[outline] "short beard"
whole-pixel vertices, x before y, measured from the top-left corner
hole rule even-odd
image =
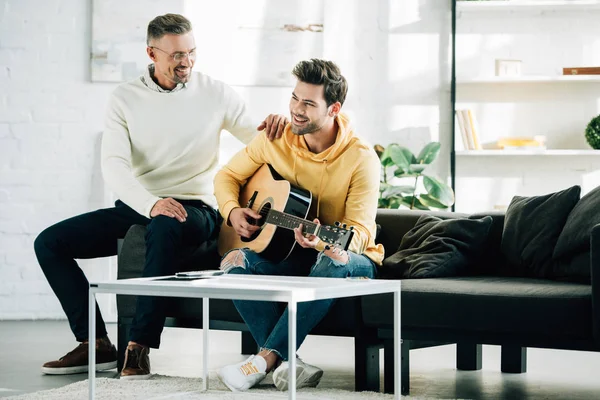
[[[186,77],[182,78],[181,78],[174,72],[172,80],[176,83],[186,83],[189,81],[191,74],[188,74]]]
[[[306,127],[302,128],[301,129],[297,127],[292,123],[291,126],[291,130],[293,134],[300,136],[312,133],[317,131],[322,128],[323,125],[320,126],[313,122],[314,123],[309,123]]]

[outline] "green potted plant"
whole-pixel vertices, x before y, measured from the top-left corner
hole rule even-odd
[[[588,143],[592,148],[597,150],[600,149],[600,114],[591,120],[587,126],[585,133],[585,137]]]
[[[375,150],[379,157],[382,167],[379,201],[379,208],[396,208],[405,207],[412,209],[428,210],[433,209],[446,209],[454,204],[454,192],[450,187],[435,177],[423,174],[426,167],[437,158],[441,147],[439,142],[431,142],[424,147],[416,157],[410,150],[395,143],[390,144],[386,147],[379,145],[374,146]],[[420,190],[419,183],[421,179],[424,191]]]

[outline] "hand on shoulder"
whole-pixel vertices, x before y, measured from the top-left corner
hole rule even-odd
[[[257,128],[257,130],[264,130],[269,140],[279,139],[283,134],[284,130],[286,126],[289,122],[288,118],[283,115],[279,114],[269,114],[266,118]]]

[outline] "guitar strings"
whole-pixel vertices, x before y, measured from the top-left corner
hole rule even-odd
[[[272,219],[282,219],[286,222],[296,223],[297,225],[302,224],[306,229],[311,228],[316,231],[318,224],[293,215],[284,213],[274,209],[265,207],[258,210],[251,208],[251,209],[256,212],[263,217],[265,221],[268,221],[270,215]],[[273,211],[273,214],[270,213]]]

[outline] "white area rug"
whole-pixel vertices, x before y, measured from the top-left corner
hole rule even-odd
[[[223,399],[284,399],[288,397],[288,392],[280,392],[274,387],[270,375],[258,386],[244,393],[234,393],[230,391],[211,373],[209,380],[209,392],[202,392],[202,378],[175,377],[160,375],[154,375],[151,379],[143,381],[122,381],[118,379],[98,378],[96,382],[96,400],[106,400],[124,399],[131,400]],[[331,371],[325,375],[318,388],[304,388],[297,392],[297,399],[366,400],[389,400],[394,398],[388,394],[369,392],[355,392],[347,387],[353,384],[353,376],[339,372]],[[64,387],[17,396],[10,397],[6,399],[19,400],[83,400],[88,398],[88,379]]]

